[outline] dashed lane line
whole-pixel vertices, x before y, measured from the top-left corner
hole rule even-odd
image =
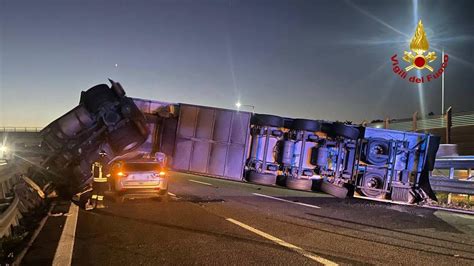
[[[231,218],[226,218],[226,220],[247,230],[269,240],[277,244],[292,250],[305,257],[320,263],[324,265],[328,265],[333,266],[338,264],[332,261],[305,250],[304,249],[289,243],[285,241],[255,228]]]
[[[279,198],[266,195],[257,193],[252,193],[252,194],[257,196],[271,199],[275,200],[289,203],[303,206],[313,208],[320,209],[321,207],[314,205],[298,202],[291,201]]]
[[[212,184],[204,182],[191,179],[188,180],[191,182],[192,182],[204,185],[211,186],[215,186]]]

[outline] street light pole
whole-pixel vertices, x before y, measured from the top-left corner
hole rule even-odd
[[[442,73],[442,77],[441,82],[442,82],[441,87],[441,105],[442,111],[441,109],[441,114],[444,114],[445,112],[445,107],[444,109],[445,103],[445,90],[444,85],[445,69]],[[442,49],[442,62],[444,65],[444,49]]]

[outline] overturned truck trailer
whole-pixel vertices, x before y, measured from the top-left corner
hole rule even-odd
[[[235,180],[245,180],[258,184],[286,186],[293,189],[312,190],[320,190],[339,197],[352,196],[354,192],[372,198],[388,198],[393,200],[413,203],[428,198],[437,200],[429,184],[429,173],[433,168],[435,155],[439,145],[439,138],[426,134],[361,127],[332,122],[303,119],[294,119],[201,106],[177,104],[175,121],[176,129],[167,129],[175,133],[168,142],[175,142],[173,151],[166,151],[172,155],[172,165],[175,170]]]
[[[296,119],[203,106],[127,98],[119,83],[112,82],[112,86],[97,85],[115,94],[98,102],[93,108],[86,104],[87,95],[93,95],[94,87],[82,93],[80,105],[48,126],[43,131],[44,141],[50,155],[43,164],[64,181],[66,175],[75,181],[63,182],[79,191],[88,180],[87,166],[97,158],[97,149],[108,149],[110,159],[137,156],[144,153],[162,152],[168,155],[170,168],[176,171],[193,173],[220,178],[269,185],[285,186],[292,189],[311,190],[320,190],[339,197],[352,196],[354,192],[370,198],[383,198],[412,203],[428,198],[437,200],[429,184],[429,172],[433,168],[435,156],[439,143],[439,137],[426,134],[370,128],[320,120]],[[68,119],[75,122],[65,123],[60,121]],[[79,119],[86,110],[88,114]]]

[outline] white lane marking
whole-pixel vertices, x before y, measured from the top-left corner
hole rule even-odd
[[[168,191],[168,195],[175,197],[177,197],[176,194],[169,192]]]
[[[284,241],[284,240],[278,238],[257,229],[238,221],[231,218],[226,218],[226,220],[241,227],[258,235],[262,237],[272,241],[280,245],[290,249],[298,253],[303,256],[318,262],[324,265],[338,265],[338,264],[334,262],[329,260],[307,251],[299,247]]]
[[[254,195],[267,198],[276,200],[289,203],[295,204],[307,207],[315,208],[320,209],[321,207],[315,205],[307,204],[304,203],[291,201],[279,198],[266,195],[257,193],[251,193]]]
[[[209,186],[214,186],[212,184],[208,183],[195,180],[189,179],[190,183],[191,182],[197,183]]]
[[[76,229],[78,216],[78,211],[79,209],[77,205],[71,203],[68,213],[71,215],[67,216],[63,231],[59,242],[56,251],[52,265],[57,266],[67,265],[71,265],[73,252]]]

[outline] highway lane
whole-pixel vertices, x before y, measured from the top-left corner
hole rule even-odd
[[[172,173],[170,191],[174,194],[168,202],[155,199],[129,200],[123,203],[107,201],[108,208],[89,212],[79,210],[72,252],[72,265],[159,264],[274,264],[354,264],[407,264],[426,265],[430,264],[469,265],[474,264],[474,216],[463,215],[408,206],[394,205],[357,199],[337,199],[325,194],[304,192],[249,184],[178,173]],[[62,229],[70,216],[52,216],[23,261],[25,265],[50,264],[54,259]],[[66,204],[58,204],[59,211],[67,212]]]

